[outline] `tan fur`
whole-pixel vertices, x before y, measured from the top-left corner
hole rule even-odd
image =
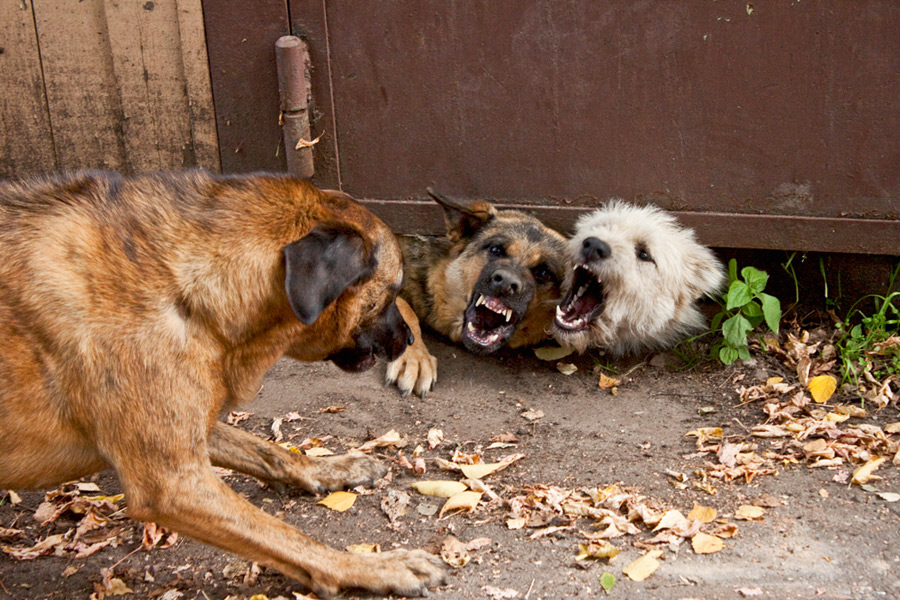
[[[304,181],[275,176],[218,177],[196,172],[126,178],[100,172],[0,186],[0,344],[0,488],[35,488],[58,484],[111,466],[124,487],[130,517],[158,523],[278,569],[325,596],[353,586],[381,593],[420,594],[444,577],[436,558],[422,551],[398,551],[368,556],[346,554],[330,549],[248,503],[214,475],[211,464],[237,469],[267,480],[285,482],[315,493],[369,482],[386,472],[379,462],[362,455],[310,460],[217,421],[218,415],[253,398],[267,369],[284,353],[300,360],[320,360],[354,346],[357,335],[370,329],[394,300],[402,273],[400,249],[383,223],[341,193],[322,192]],[[318,224],[340,225],[361,235],[365,254],[378,260],[372,275],[348,288],[309,325],[302,325],[290,307],[285,289],[284,246],[305,237]]]
[[[485,267],[495,260],[484,248],[484,244],[492,239],[503,240],[504,259],[516,273],[520,274],[525,284],[534,287],[534,293],[514,332],[505,345],[514,348],[536,345],[548,339],[556,304],[561,294],[561,285],[568,269],[567,253],[564,238],[532,217],[520,211],[498,210],[488,202],[478,200],[466,205],[444,206],[448,223],[447,237],[433,238],[421,236],[400,236],[407,280],[401,296],[426,326],[455,342],[460,342],[463,336],[464,315],[473,298],[473,292]],[[437,376],[436,361],[420,338],[415,341],[399,359],[389,364],[386,376],[388,383],[396,383],[405,395],[413,391],[422,396],[433,386]],[[536,282],[530,270],[546,264],[553,276],[551,282]]]

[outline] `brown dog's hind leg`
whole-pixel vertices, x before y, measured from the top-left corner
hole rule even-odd
[[[385,381],[386,385],[396,383],[404,398],[414,391],[418,395],[424,398],[425,394],[432,389],[437,380],[437,359],[429,351],[422,338],[421,329],[418,318],[413,310],[406,301],[401,298],[397,298],[396,303],[400,312],[413,334],[415,339],[412,345],[407,348],[400,357],[388,364]]]
[[[209,455],[213,465],[232,469],[268,482],[276,482],[298,487],[317,496],[324,492],[365,485],[371,485],[387,473],[387,467],[381,462],[361,453],[354,453],[330,457],[310,457],[289,451],[273,443],[264,440],[254,435],[218,421],[209,435]]]
[[[130,477],[126,473],[144,470],[146,466],[131,465],[122,475],[130,516],[136,519],[156,522],[203,542],[217,546],[276,569],[298,580],[322,597],[328,597],[345,588],[361,588],[378,593],[414,596],[427,594],[427,588],[439,585],[445,580],[445,573],[439,558],[421,550],[401,550],[369,555],[339,552],[312,539],[279,519],[267,514],[242,498],[223,482],[206,465],[180,465],[177,472],[163,474],[161,481],[142,482]]]

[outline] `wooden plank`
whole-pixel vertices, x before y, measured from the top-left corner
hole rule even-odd
[[[201,0],[177,0],[178,19],[181,47],[181,51],[190,120],[193,151],[197,165],[213,171],[221,171],[221,166],[214,108]]]
[[[44,0],[34,6],[35,20],[41,55],[49,111],[52,119],[54,144],[57,156],[57,167],[65,170],[86,167],[121,170],[126,167],[125,150],[121,135],[121,113],[113,70],[102,2],[98,0],[75,2],[64,0]]]
[[[26,0],[19,2],[0,2],[0,21],[3,25],[3,35],[0,39],[0,71],[3,75],[3,84],[0,88],[0,177],[18,176],[54,170],[56,166],[49,115],[42,80],[40,58],[31,3]]]
[[[179,7],[173,2],[121,2],[117,0],[103,0],[103,4],[115,76],[122,109],[122,119],[127,169],[132,172],[190,167],[195,167],[199,164],[194,145],[194,133],[198,125],[201,133],[209,134],[193,117],[191,103],[195,98],[190,97],[185,65],[205,58],[205,54],[197,55],[197,40],[189,40],[193,51],[187,59],[183,56],[181,21]],[[190,64],[193,93],[204,92],[196,64]],[[196,21],[188,15],[185,21],[187,35],[196,35]],[[199,0],[182,2],[186,9],[199,9]],[[217,161],[209,161],[210,148],[207,142],[205,162],[218,166]],[[208,127],[212,126],[212,112],[207,109]],[[211,103],[207,74],[207,102]]]

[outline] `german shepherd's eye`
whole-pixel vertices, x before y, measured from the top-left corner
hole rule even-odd
[[[654,262],[652,257],[645,247],[641,245],[636,248],[637,258],[642,261],[649,262]]]
[[[506,252],[502,245],[498,243],[491,243],[487,248],[488,253],[493,256],[500,257],[506,256]]]
[[[541,264],[531,269],[536,282],[540,284],[546,283],[551,281],[556,282],[556,277],[546,264]]]

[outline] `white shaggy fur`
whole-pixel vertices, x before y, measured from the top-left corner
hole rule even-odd
[[[704,295],[713,295],[722,288],[725,279],[723,266],[712,252],[697,241],[692,230],[682,227],[673,216],[654,206],[638,206],[615,200],[578,220],[575,233],[570,242],[571,256],[576,266],[572,276],[579,288],[585,290],[583,300],[572,290],[561,303],[553,329],[557,341],[582,351],[590,346],[599,346],[616,356],[648,350],[664,349],[705,326],[705,321],[695,302]],[[600,289],[594,278],[602,285],[602,304],[579,323],[574,306],[585,308],[594,302],[587,297],[592,293],[598,296]],[[589,250],[600,246],[603,256]]]

